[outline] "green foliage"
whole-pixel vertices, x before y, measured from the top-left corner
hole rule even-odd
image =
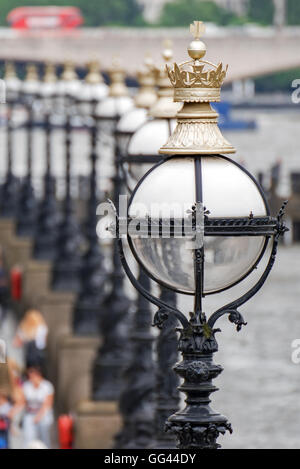
[[[266,25],[273,24],[274,12],[274,5],[273,0],[250,0],[249,7],[248,16],[250,20],[261,24]]]
[[[70,6],[70,5],[81,8],[85,21],[85,26],[116,25],[140,26],[144,25],[141,12],[142,11],[136,0],[55,0],[51,1],[43,0],[0,0],[0,25],[4,26],[7,25],[6,20],[6,16],[13,8],[23,6]]]
[[[255,81],[256,90],[259,92],[267,92],[280,91],[287,92],[291,90],[291,85],[294,79],[300,78],[300,68],[297,68],[283,72],[277,73],[256,78]]]
[[[287,23],[290,25],[299,25],[300,23],[300,1],[298,0],[287,0]]]
[[[195,18],[201,18],[202,21],[213,22],[221,25],[238,24],[245,22],[245,20],[236,16],[235,14],[225,9],[220,7],[212,1],[186,0],[176,0],[172,2],[165,4],[161,16],[159,23],[160,26],[178,27],[187,25],[194,21]]]

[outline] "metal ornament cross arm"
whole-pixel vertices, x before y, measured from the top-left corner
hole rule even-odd
[[[208,321],[208,325],[212,328],[218,319],[228,313],[230,322],[234,323],[237,327],[237,331],[240,331],[242,326],[247,324],[244,320],[243,316],[236,310],[250,299],[262,288],[273,267],[275,260],[280,236],[282,236],[288,229],[282,221],[288,201],[285,201],[282,206],[277,216],[277,222],[274,231],[273,244],[269,260],[264,272],[256,284],[246,293],[236,300],[224,306],[211,315]]]
[[[211,315],[207,322],[207,326],[212,330],[217,320],[225,314],[229,314],[229,320],[237,325],[238,332],[242,326],[246,324],[242,315],[236,310],[254,296],[262,287],[271,271],[275,261],[279,239],[287,229],[283,223],[282,220],[287,202],[285,202],[282,207],[276,219],[276,224],[271,217],[268,224],[264,223],[264,229],[268,237],[273,236],[273,244],[269,260],[264,272],[256,284],[245,294],[238,299],[226,305],[215,312]],[[181,323],[183,327],[187,327],[191,324],[182,312],[164,303],[142,287],[132,272],[125,257],[122,240],[119,234],[119,218],[115,208],[112,204],[116,218],[116,230],[118,238],[118,247],[121,260],[124,269],[129,279],[135,288],[149,301],[154,304],[159,308],[155,318],[155,325],[160,327],[169,314],[174,314]],[[248,226],[242,225],[247,233],[249,229],[252,235],[261,234],[261,226],[256,224],[253,225],[250,220]],[[211,225],[208,221],[207,215],[210,213],[204,209],[205,225],[205,234],[215,235],[215,232],[207,231],[207,226]],[[196,238],[200,233],[203,237],[202,222],[200,228],[193,226],[192,228]],[[226,232],[228,227],[222,221],[216,228]],[[195,212],[195,206],[191,211],[194,221],[199,220],[194,216]],[[149,219],[146,227],[151,231]],[[193,323],[193,314],[191,314],[191,320]],[[107,229],[113,230],[112,226]],[[229,225],[232,228],[231,222]]]

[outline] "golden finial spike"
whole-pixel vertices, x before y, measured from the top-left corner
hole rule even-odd
[[[205,34],[206,28],[205,24],[201,21],[195,21],[191,24],[190,25],[190,31],[193,36],[194,36],[195,40],[198,40]]]
[[[125,80],[126,75],[125,71],[122,67],[119,55],[115,55],[112,59],[112,66],[109,71],[110,82],[109,93],[110,96],[119,97],[128,96],[129,93],[126,85]]]
[[[177,126],[165,145],[160,149],[159,153],[172,155],[179,154],[200,154],[209,155],[234,153],[235,149],[223,136],[218,126],[217,119],[218,115],[216,111],[210,107],[210,102],[220,102],[220,90],[226,75],[227,67],[223,68],[222,63],[215,64],[202,60],[206,53],[206,45],[199,39],[205,33],[205,25],[199,21],[195,21],[190,26],[190,31],[194,37],[188,48],[188,53],[191,59],[180,64],[175,64],[171,67],[167,65],[168,74],[174,89],[174,102],[185,104],[177,115]]]
[[[15,68],[14,63],[10,62],[6,62],[5,65],[5,71],[4,78],[5,80],[13,78],[17,78],[16,72]]]
[[[61,75],[60,79],[64,81],[70,81],[77,80],[77,75],[73,61],[67,60],[66,62],[65,60],[63,71]]]
[[[173,55],[173,51],[172,49],[173,43],[171,40],[167,39],[163,41],[163,50],[162,55],[165,61],[168,62],[172,59]]]
[[[25,81],[37,81],[39,80],[37,68],[35,64],[28,64],[26,67],[26,74]]]
[[[88,72],[85,78],[85,82],[89,84],[96,84],[103,83],[103,78],[100,72],[100,62],[97,60],[91,60],[87,65]]]
[[[149,70],[153,70],[154,66],[154,64],[151,52],[149,51],[148,50],[145,54],[144,63],[147,69]]]
[[[56,68],[54,64],[52,63],[46,63],[44,73],[43,81],[46,83],[54,83],[57,81],[56,72]]]
[[[171,49],[173,45],[172,41],[169,39],[165,39],[163,42],[163,47],[166,49]]]

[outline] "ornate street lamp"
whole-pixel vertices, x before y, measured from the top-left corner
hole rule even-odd
[[[66,165],[65,172],[65,194],[63,210],[62,221],[59,227],[55,250],[55,258],[52,271],[52,289],[58,291],[66,291],[77,292],[79,288],[79,276],[81,265],[81,255],[80,250],[81,238],[79,225],[75,213],[71,191],[71,157],[72,133],[74,113],[76,109],[74,105],[76,96],[80,91],[81,84],[78,79],[72,63],[66,62],[58,87],[58,105],[62,105],[62,109],[64,122],[65,148],[65,161]]]
[[[138,295],[135,306],[132,328],[129,332],[128,345],[132,353],[129,364],[124,374],[125,383],[119,402],[119,406],[123,423],[122,429],[116,438],[115,448],[148,448],[153,438],[154,429],[153,420],[153,392],[155,387],[153,353],[153,336],[151,332],[152,316],[150,304],[142,295]],[[157,94],[155,88],[155,77],[152,62],[147,55],[145,63],[146,67],[138,72],[138,81],[140,86],[134,99],[135,107],[121,117],[117,126],[116,137],[121,158],[121,165],[123,167],[129,138],[147,119],[147,111],[157,100]],[[150,289],[150,278],[141,270],[138,277],[144,288]],[[127,181],[126,169],[122,168]]]
[[[80,94],[78,97],[78,102],[81,114],[85,116],[92,116],[94,113],[94,109],[97,104],[107,97],[109,90],[108,85],[104,81],[102,74],[100,72],[100,62],[95,60],[87,63],[88,71],[84,81],[81,86]]]
[[[124,275],[120,261],[116,241],[112,248],[112,260],[113,268],[108,280],[110,284],[110,290],[103,301],[99,319],[99,333],[103,338],[103,343],[99,349],[94,363],[93,376],[93,399],[98,400],[117,400],[120,395],[122,383],[123,372],[128,362],[128,341],[127,320],[131,302],[124,290]],[[102,148],[102,173],[105,165],[114,165],[110,168],[113,184],[113,200],[118,205],[119,196],[122,192],[122,179],[120,169],[120,157],[115,136],[116,127],[120,117],[132,107],[133,103],[125,83],[125,72],[115,60],[112,68],[109,72],[111,84],[109,90],[109,95],[106,99],[99,103],[96,109],[96,118],[99,123],[102,143],[104,135],[110,139],[111,148]]]
[[[57,79],[55,65],[50,63],[46,65],[45,73],[39,96],[44,120],[45,136],[46,169],[44,177],[44,195],[39,205],[36,230],[34,238],[33,255],[35,259],[53,261],[55,257],[55,245],[57,237],[60,217],[56,197],[56,184],[55,179],[52,173],[52,153],[51,142],[53,126],[51,119],[54,112],[53,106],[56,93]]]
[[[155,378],[152,358],[151,311],[145,300],[139,294],[130,342],[133,349],[132,359],[125,375],[126,381],[120,401],[120,409],[122,414],[123,426],[121,433],[117,436],[116,447],[129,448],[143,448],[147,447],[170,448],[174,447],[174,439],[172,435],[166,435],[162,424],[167,412],[167,417],[178,409],[178,393],[176,389],[176,379],[172,367],[176,363],[177,351],[177,343],[174,322],[172,318],[163,326],[157,341],[157,373]],[[158,89],[158,100],[154,99],[147,116],[144,109],[138,108],[124,115],[119,121],[117,137],[121,151],[123,171],[127,182],[131,179],[137,180],[155,163],[162,159],[157,150],[171,134],[167,132],[175,124],[175,117],[180,106],[173,102],[173,90],[164,67],[156,70],[152,65],[152,72],[150,76],[140,74],[139,78],[142,85],[156,74]],[[156,148],[150,141],[141,156],[135,149],[135,142],[139,146],[140,133],[144,133],[144,126],[149,130],[153,124],[156,128],[156,136],[155,143],[160,142]],[[141,268],[138,278],[142,287],[149,290],[151,283]],[[175,307],[176,301],[176,293],[162,288],[161,297],[166,297]],[[172,57],[170,42],[166,40],[163,57],[167,63]],[[147,96],[142,87],[136,98],[139,104],[143,103],[145,108],[149,102],[140,98]],[[130,146],[133,157],[127,154],[128,145],[132,139],[134,143]],[[170,360],[174,360],[166,371],[166,363],[170,365]],[[139,120],[144,120],[144,125],[138,125]],[[147,366],[144,358],[148,354]]]
[[[11,63],[6,63],[5,68],[5,75],[4,75],[6,94],[6,101],[7,119],[6,123],[7,133],[7,168],[4,182],[1,188],[0,207],[0,216],[11,218],[15,216],[17,208],[19,189],[19,183],[13,172],[14,135],[14,119],[13,121],[15,107],[19,100],[19,95],[21,88],[21,82],[17,76],[14,65]]]
[[[145,58],[144,67],[137,73],[139,88],[134,100],[134,107],[132,108],[121,117],[117,125],[116,132],[116,136],[120,153],[123,159],[123,157],[127,156],[128,145],[131,137],[149,118],[149,109],[154,105],[157,100],[157,93],[155,87],[156,83],[155,76],[155,72],[151,58],[148,54]],[[124,165],[124,161],[122,160],[122,169]]]
[[[36,218],[37,212],[37,203],[32,182],[32,168],[33,146],[33,141],[35,122],[35,110],[34,108],[36,96],[40,90],[40,84],[37,69],[35,65],[29,64],[27,67],[26,77],[21,90],[21,99],[27,112],[26,128],[27,136],[27,161],[26,174],[22,184],[20,193],[17,214],[16,227],[16,231],[19,236],[33,236],[35,229]]]
[[[126,130],[126,124],[128,129],[129,118],[126,122],[126,114],[120,123],[118,130],[118,139],[119,139],[123,165],[127,165],[127,170],[124,171],[128,184],[130,179],[134,181],[134,185],[147,171],[154,164],[158,162],[162,157],[158,155],[158,150],[168,138],[174,129],[176,124],[175,116],[182,105],[173,101],[173,89],[168,78],[165,67],[155,69],[157,92],[157,98],[150,108],[144,121],[134,127],[131,122],[131,131]],[[173,54],[170,41],[165,41],[162,55],[167,64],[172,58]],[[147,140],[147,145],[144,144]]]
[[[231,144],[223,138],[217,124],[217,114],[209,104],[220,100],[220,88],[227,72],[221,64],[215,65],[203,59],[207,46],[199,39],[204,31],[203,23],[196,21],[190,28],[195,38],[187,49],[192,60],[168,68],[169,77],[175,89],[174,100],[185,104],[177,116],[177,127],[160,151],[167,159],[153,167],[137,185],[129,202],[127,236],[131,250],[140,265],[150,277],[160,285],[183,294],[194,296],[194,311],[188,314],[155,297],[140,285],[130,270],[124,254],[121,231],[123,224],[117,223],[120,255],[125,270],[131,282],[144,297],[160,308],[154,321],[159,326],[172,315],[181,323],[179,345],[183,360],[175,366],[175,371],[185,382],[178,388],[187,395],[186,407],[168,418],[167,429],[175,434],[180,449],[215,449],[220,446],[217,442],[219,435],[232,430],[227,419],[210,408],[210,394],[218,389],[211,382],[222,372],[222,368],[213,363],[213,354],[219,349],[214,335],[220,330],[215,328],[216,321],[225,314],[240,329],[246,323],[238,309],[261,288],[269,274],[274,263],[279,239],[286,229],[282,221],[284,206],[276,218],[271,217],[263,192],[254,178],[244,169],[225,155],[236,152]],[[267,252],[267,246],[270,252],[265,270],[252,288],[239,298],[222,307],[207,318],[202,306],[204,296],[221,292],[242,281],[252,273]]]
[[[107,278],[107,274],[104,264],[104,258],[96,231],[96,228],[98,220],[97,215],[98,197],[97,170],[98,156],[97,141],[98,137],[97,118],[95,112],[97,105],[108,95],[108,87],[104,82],[99,70],[99,62],[91,62],[88,66],[88,73],[82,86],[80,96],[77,102],[77,108],[80,110],[90,135],[90,158],[91,168],[89,180],[90,190],[89,199],[87,205],[87,217],[84,223],[84,230],[88,245],[86,252],[82,259],[82,263],[80,275],[80,289],[75,306],[73,316],[73,328],[75,333],[79,335],[92,335],[97,334],[98,329],[99,315],[106,292],[105,285]]]

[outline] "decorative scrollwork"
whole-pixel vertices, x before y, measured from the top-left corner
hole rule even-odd
[[[184,353],[213,353],[218,351],[218,345],[215,338],[215,333],[220,332],[220,329],[211,329],[207,323],[199,325],[190,325],[184,329],[178,329],[180,333],[179,350]]]
[[[178,363],[173,369],[178,373],[180,377],[186,379],[190,383],[197,383],[199,384],[204,382],[216,378],[221,372],[222,374],[223,368],[219,365],[209,365],[202,361],[196,360],[189,361]]]
[[[269,275],[273,267],[276,257],[279,239],[288,229],[284,224],[284,222],[282,221],[288,201],[285,201],[282,206],[277,216],[277,223],[273,235],[273,244],[272,249],[269,260],[264,272],[256,284],[246,293],[239,298],[221,308],[211,315],[208,321],[208,325],[212,328],[218,319],[224,315],[229,313],[229,320],[237,325],[238,332],[244,324],[244,320],[240,313],[236,310],[241,306],[247,302],[250,299],[261,289]]]
[[[165,428],[166,431],[172,431],[177,437],[179,442],[178,447],[181,449],[188,449],[192,448],[203,449],[217,449],[221,446],[217,443],[217,439],[221,433],[223,435],[228,431],[232,434],[232,428],[230,423],[226,421],[222,422],[199,425],[196,425],[189,423],[184,424],[172,422],[167,422]]]
[[[244,319],[240,312],[236,310],[231,310],[227,312],[229,313],[229,315],[228,320],[229,318],[229,321],[237,326],[236,329],[238,333],[242,328],[242,327],[247,325],[247,323]]]
[[[155,314],[154,317],[153,322],[153,326],[159,327],[157,328],[159,329],[163,329],[164,324],[167,320],[169,317],[170,311],[164,308],[159,308]]]
[[[289,231],[289,229],[285,226],[283,221],[282,220],[285,213],[285,210],[288,203],[288,201],[284,201],[284,202],[278,213],[277,218],[277,224],[276,231],[277,231],[276,235],[277,239],[281,236],[283,236],[285,232]]]

